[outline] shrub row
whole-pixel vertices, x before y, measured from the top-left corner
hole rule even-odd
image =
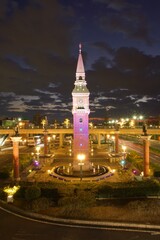
[[[39,198],[39,197],[51,199],[53,201],[57,203],[60,197],[60,195],[57,188],[49,188],[41,187],[37,185],[33,185],[29,186],[21,186],[20,188],[15,195],[14,198],[24,198],[29,201]]]
[[[154,195],[158,196],[160,193],[160,185],[158,182],[150,181],[143,181],[141,182],[135,182],[114,184],[112,185],[105,184],[99,187],[97,191],[97,197],[102,198],[116,197],[120,198],[131,197],[145,197],[149,195],[156,196]]]

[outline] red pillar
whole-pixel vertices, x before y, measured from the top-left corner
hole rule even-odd
[[[11,137],[11,139],[13,143],[13,176],[15,181],[19,181],[20,180],[19,169],[19,142],[21,139],[21,137],[18,137],[14,136],[16,137]]]
[[[142,136],[143,141],[143,145],[144,149],[143,148],[144,154],[144,177],[148,177],[149,175],[149,141],[151,137],[152,136]]]
[[[115,133],[115,152],[118,153],[119,151],[119,134],[117,133]]]

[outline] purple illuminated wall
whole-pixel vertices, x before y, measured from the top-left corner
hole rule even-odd
[[[88,155],[89,142],[88,131],[88,114],[86,113],[75,113],[73,117],[74,117],[73,122],[74,120],[74,154],[82,153],[82,152]]]

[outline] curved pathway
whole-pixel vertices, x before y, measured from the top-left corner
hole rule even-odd
[[[50,239],[67,240],[79,240],[83,239],[90,240],[105,240],[103,239],[112,240],[117,240],[121,239],[134,240],[132,239],[141,240],[148,240],[146,239],[155,240],[160,240],[160,227],[156,226],[150,226],[144,225],[135,225],[130,224],[130,227],[124,224],[119,224],[99,222],[88,222],[78,221],[65,220],[61,219],[61,222],[55,219],[36,214],[26,214],[25,216],[7,209],[0,207],[0,239],[5,240],[46,240]],[[139,226],[143,229],[138,229]]]

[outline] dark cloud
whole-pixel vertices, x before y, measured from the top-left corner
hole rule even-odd
[[[134,48],[125,48],[125,47],[117,50],[112,60],[113,64],[108,69],[107,64],[107,59],[104,57],[99,58],[92,66],[93,70],[88,72],[88,78],[92,80],[93,86],[97,85],[99,89],[104,89],[102,90],[107,91],[110,89],[120,88],[124,88],[129,89],[133,91],[133,93],[146,94],[159,94],[159,88],[158,88],[160,76],[160,71],[158,70],[160,63],[160,58],[147,55],[140,51]],[[97,79],[101,79],[98,82]]]
[[[136,5],[132,3],[127,2],[129,1],[123,0],[93,0],[93,2],[99,3],[106,4],[108,8],[112,8],[111,9],[119,11],[125,9],[130,9],[131,7],[136,8],[137,8],[137,5]]]
[[[0,87],[0,91],[6,91],[8,88],[20,93],[22,89],[27,92],[27,90],[29,91],[38,85],[41,87],[47,87],[48,82],[58,81],[58,75],[61,80],[60,72],[66,71],[65,63],[70,62],[69,57],[69,52],[71,39],[70,34],[71,26],[63,20],[66,13],[61,5],[55,0],[48,0],[44,1],[39,0],[29,1],[23,9],[18,7],[12,8],[10,16],[7,20],[0,22],[0,31],[3,38],[0,45],[0,76],[3,83]],[[7,1],[4,1],[5,3],[3,7],[3,19],[5,14],[7,14]],[[23,88],[26,83],[27,88]]]
[[[128,2],[130,1],[122,0],[94,0],[95,3],[101,3],[112,11],[107,11],[107,9],[106,10],[106,14],[99,14],[99,17],[96,19],[99,19],[99,25],[100,23],[102,29],[106,31],[108,31],[112,33],[120,33],[124,34],[124,36],[130,39],[140,40],[141,41],[149,45],[153,44],[154,40],[150,35],[150,28],[147,17],[143,12],[142,14],[142,9],[143,7],[139,4],[135,4]]]
[[[144,71],[144,70],[148,69],[152,62],[154,58],[155,57],[153,57],[146,55],[142,52],[137,49],[133,48],[128,48],[124,47],[119,49],[115,52],[115,56],[114,61],[115,62],[117,67],[125,71],[130,70],[140,71]]]
[[[140,20],[136,22],[134,17],[129,19],[126,18],[124,14],[121,14],[113,13],[105,16],[101,17],[100,22],[102,28],[107,31],[114,32],[112,33],[118,32],[124,34],[126,38],[127,37],[131,39],[133,39],[140,40],[149,45],[151,45],[153,41],[151,37],[149,35],[149,27],[146,21],[144,20],[138,19]]]
[[[114,49],[106,42],[96,42],[92,45],[95,47],[97,47],[97,48],[105,51],[111,55],[113,55],[114,51]]]
[[[90,102],[91,114],[96,116],[115,115],[142,110],[159,113],[159,96],[160,62],[160,55],[151,54],[147,54],[145,50],[151,49],[155,43],[151,37],[151,23],[146,13],[142,7],[144,5],[142,0],[137,3],[127,0],[90,0],[86,1],[44,0],[2,0],[0,4],[0,75],[1,82],[0,89],[0,101],[1,113],[11,116],[22,114],[27,117],[39,112],[60,118],[65,117],[71,117],[72,99],[71,93],[74,87],[76,65],[78,54],[78,44],[82,41],[82,52],[86,70],[86,80],[90,93]],[[137,45],[137,42],[142,44],[141,47]],[[154,48],[155,53],[158,49]]]
[[[14,52],[14,48],[16,51],[16,55],[18,52],[21,54],[39,51],[50,52],[51,50],[58,55],[63,56],[68,53],[68,46],[64,45],[63,41],[67,42],[69,26],[63,22],[63,16],[66,14],[62,7],[58,4],[56,0],[50,1],[52,0],[40,1],[42,0],[33,1],[29,1],[27,6],[23,9],[17,8],[13,10],[12,14],[8,20],[1,23],[0,28],[4,38],[7,40],[7,44],[3,46],[4,51],[8,49],[10,52]],[[35,3],[39,4],[39,7],[35,7]]]

